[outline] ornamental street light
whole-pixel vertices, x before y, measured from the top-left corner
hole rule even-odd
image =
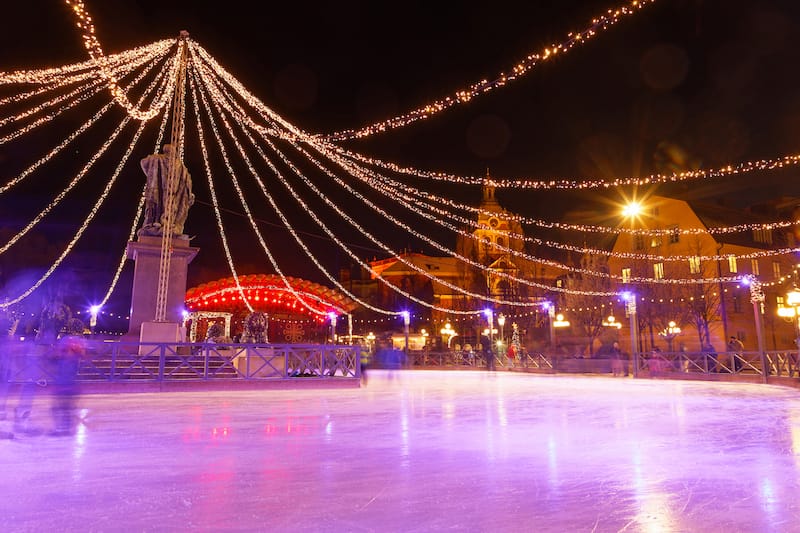
[[[328,312],[328,316],[330,320],[330,333],[331,343],[335,345],[336,339],[336,335],[337,315],[333,312]]]
[[[670,321],[667,328],[659,332],[659,336],[663,337],[667,341],[668,345],[668,350],[671,354],[674,351],[673,346],[673,342],[675,337],[681,333],[681,328],[677,326],[675,321]]]
[[[505,315],[501,313],[498,317],[497,321],[499,328],[499,334],[500,338],[498,342],[498,351],[500,355],[503,355],[504,337],[504,327],[506,320]]]
[[[407,358],[409,349],[409,337],[410,315],[410,311],[403,311],[400,313],[403,318],[404,328],[404,351]]]
[[[623,300],[626,301],[626,308],[630,321],[631,349],[631,355],[633,362],[633,376],[638,377],[639,364],[638,343],[638,322],[636,301],[636,297],[635,293],[625,291],[622,295]]]
[[[440,329],[440,334],[447,339],[447,347],[450,348],[452,338],[458,335],[456,331],[452,328],[451,323],[447,322],[444,327]]]
[[[796,335],[795,342],[798,352],[798,356],[800,359],[800,290],[794,288],[786,294],[786,306],[778,308],[778,315],[785,318],[789,318],[794,322]]]

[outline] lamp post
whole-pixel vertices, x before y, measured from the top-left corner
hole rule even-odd
[[[331,337],[331,343],[335,345],[336,339],[336,335],[337,315],[333,312],[328,312],[328,316],[330,320],[331,332],[330,339]]]
[[[484,348],[483,350],[487,358],[487,370],[494,370],[494,333],[494,315],[492,309],[484,309],[484,315],[486,316],[488,324],[488,331],[486,332],[490,342],[489,349]]]
[[[408,357],[409,347],[409,333],[410,319],[410,315],[409,311],[402,311],[401,314],[403,318],[404,326],[404,350],[406,357]]]
[[[556,342],[554,320],[555,322],[555,309],[553,305],[549,302],[545,302],[545,308],[548,312],[549,333],[550,339],[550,346],[554,356],[556,352]]]
[[[505,345],[504,340],[504,327],[506,320],[505,315],[501,313],[498,316],[497,322],[499,327],[499,336],[500,338],[498,342],[498,355],[505,355],[504,348]]]
[[[670,321],[667,328],[660,332],[659,331],[659,336],[663,337],[667,341],[668,345],[668,350],[671,354],[674,351],[673,346],[673,342],[675,337],[681,333],[681,328],[677,326],[675,321]]]
[[[95,330],[97,323],[97,317],[100,311],[101,306],[97,305],[92,305],[90,308],[90,335],[93,337],[95,334]]]
[[[768,372],[765,349],[764,345],[762,316],[765,297],[761,282],[754,276],[749,276],[742,281],[750,287],[751,302],[753,306],[755,327],[762,371],[762,378],[764,383],[767,383],[767,378]],[[796,301],[800,304],[800,293]]]
[[[634,377],[638,377],[639,364],[638,345],[638,321],[636,303],[636,295],[631,292],[626,292],[621,295],[626,302],[626,309],[630,319],[631,351],[633,366],[632,372]]]
[[[798,361],[800,361],[800,290],[794,288],[786,294],[786,301],[787,307],[782,307],[778,309],[778,315],[787,318],[791,318],[794,323],[796,336],[795,341],[796,347],[798,351]]]
[[[374,346],[376,338],[376,337],[373,332],[370,331],[366,337],[367,342],[367,346],[370,353],[374,353]]]
[[[457,332],[452,328],[451,323],[447,322],[444,327],[440,329],[440,333],[442,336],[447,338],[447,347],[450,348],[452,338],[457,336]]]

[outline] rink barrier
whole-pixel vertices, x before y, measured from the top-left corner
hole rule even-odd
[[[725,377],[737,376],[751,382],[758,378],[763,382],[770,378],[787,378],[800,381],[800,367],[798,363],[798,351],[766,351],[763,355],[759,352],[724,353],[682,352],[664,352],[657,354],[639,353],[636,360],[622,358],[622,374],[640,377],[663,377],[716,380]],[[603,374],[613,373],[612,358],[582,358],[555,356],[551,354],[526,352],[513,359],[496,355],[496,368],[529,372]],[[419,351],[409,353],[408,358],[410,368],[475,369],[486,369],[486,358],[479,352],[448,351],[444,352]]]
[[[88,341],[86,355],[81,358],[77,378],[79,382],[153,382],[213,380],[252,381],[285,380],[308,378],[320,380],[338,380],[361,377],[360,360],[361,347],[348,345],[280,344],[152,343]],[[3,356],[7,357],[9,383],[43,382],[53,382],[57,353],[53,347],[25,342],[11,342],[3,344]]]

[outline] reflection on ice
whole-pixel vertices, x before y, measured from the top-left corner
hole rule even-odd
[[[398,372],[391,374],[372,371],[367,387],[348,389],[230,391],[148,394],[86,395],[79,402],[84,411],[76,434],[67,439],[36,436],[0,441],[0,461],[9,468],[0,479],[0,510],[6,530],[115,530],[121,515],[132,530],[234,529],[296,531],[430,531],[442,529],[509,531],[793,531],[800,522],[800,394],[793,389],[760,385],[658,381],[595,377],[536,376],[499,372]],[[47,418],[46,398],[37,398],[32,417]],[[80,514],[69,512],[76,501],[83,502]]]

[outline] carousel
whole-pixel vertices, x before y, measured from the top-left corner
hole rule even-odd
[[[222,328],[225,338],[236,343],[241,337],[247,318],[255,313],[262,313],[268,317],[267,340],[274,343],[312,343],[323,342],[329,337],[331,317],[349,317],[358,304],[337,290],[303,279],[265,274],[238,276],[238,287],[235,278],[231,277],[205,283],[187,290],[185,304],[188,311],[184,317],[190,341],[206,340],[210,327]]]

